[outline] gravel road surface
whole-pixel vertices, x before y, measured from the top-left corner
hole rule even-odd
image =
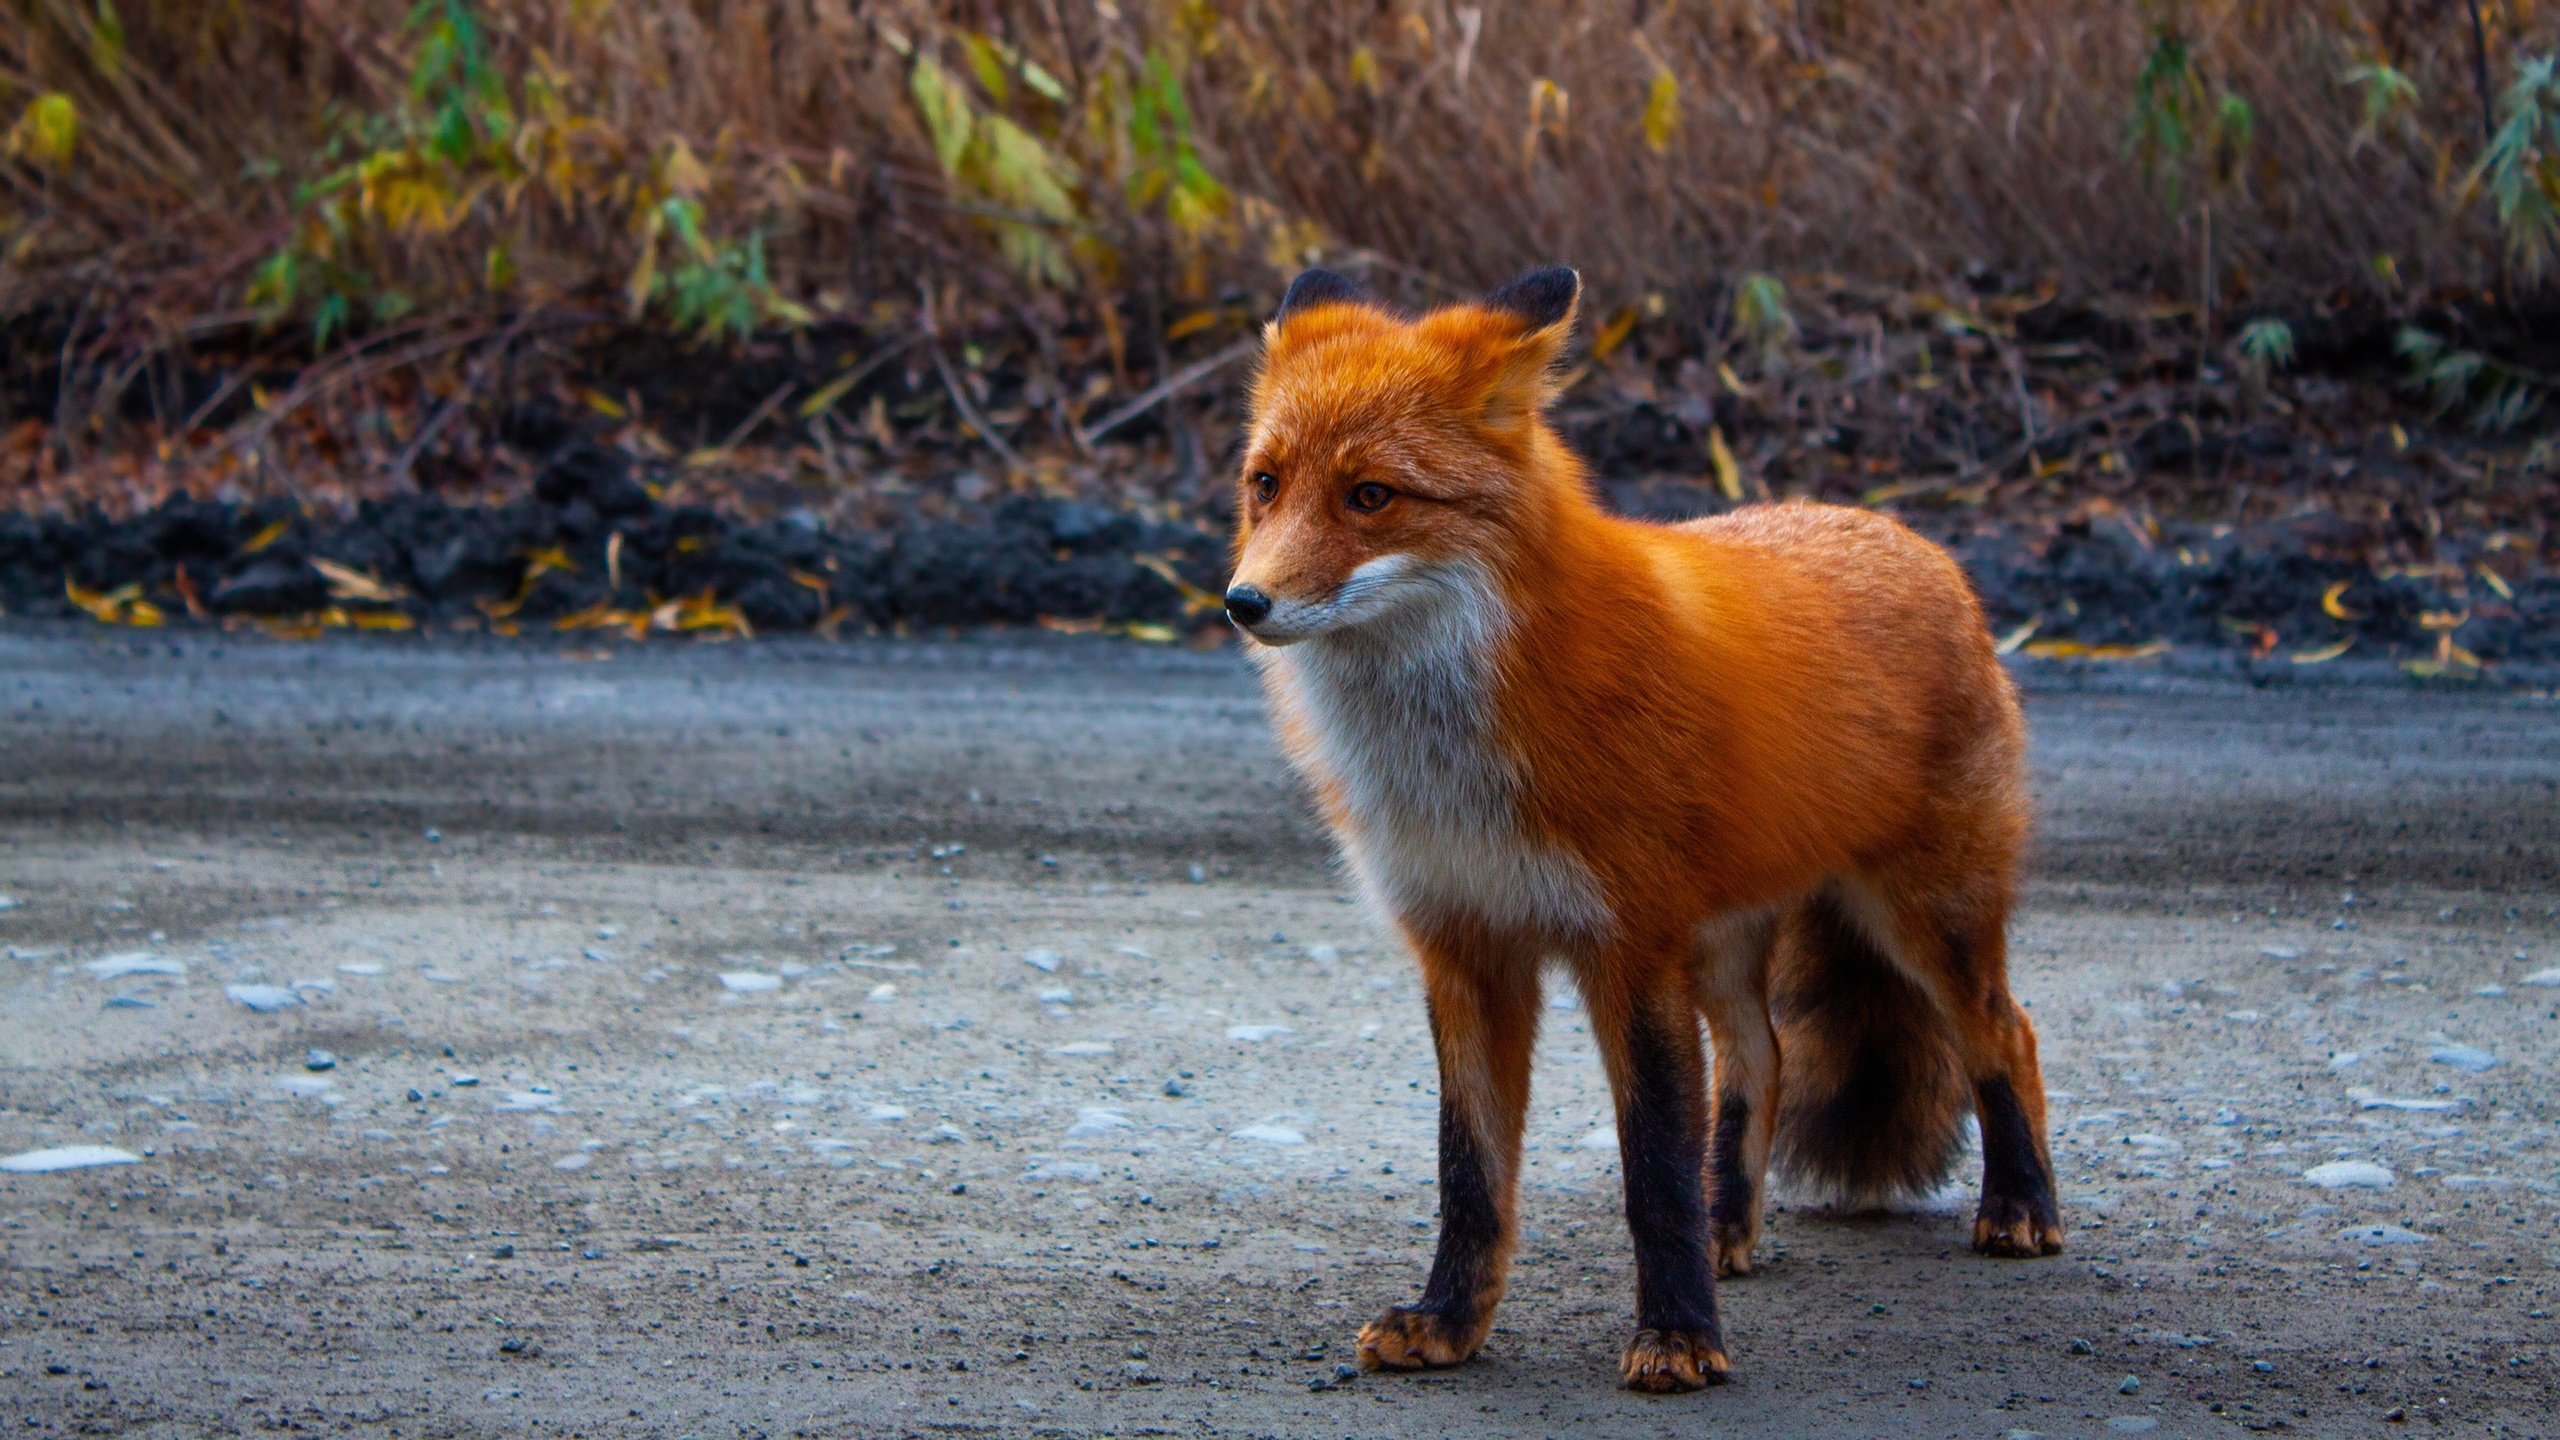
[[[1349,1374],[1358,1324],[1419,1288],[1434,1232],[1434,1074],[1411,963],[1352,898],[1282,767],[1239,659],[1072,640],[558,650],[141,638],[22,626],[0,642],[0,1154],[114,1146],[135,1163],[0,1175],[0,1418],[10,1434],[483,1436],[1202,1435],[1267,1436],[2555,1434],[2560,1372],[2560,702],[2353,686],[2259,690],[2163,677],[2039,678],[2030,702],[2042,830],[2015,938],[2016,984],[2042,1031],[2070,1248],[2052,1261],[1988,1262],[1966,1250],[1971,1184],[1909,1215],[1852,1218],[1782,1203],[1763,1272],[1723,1288],[1738,1383],[1693,1397],[1636,1397],[1614,1385],[1633,1302],[1604,1082],[1570,990],[1551,988],[1531,1122],[1521,1258],[1499,1328],[1473,1364],[1424,1378]]]

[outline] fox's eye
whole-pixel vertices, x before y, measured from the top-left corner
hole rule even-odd
[[[1258,472],[1251,477],[1250,483],[1256,500],[1266,504],[1275,499],[1279,483],[1276,477],[1266,472]]]
[[[1349,493],[1348,502],[1354,510],[1365,513],[1378,511],[1388,504],[1394,493],[1388,486],[1375,482],[1363,482],[1354,486]]]

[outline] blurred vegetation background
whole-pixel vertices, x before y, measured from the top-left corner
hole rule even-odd
[[[1418,302],[1456,297],[1531,264],[1568,259],[1586,274],[1589,351],[1680,433],[1663,456],[1732,496],[1792,474],[1873,490],[1877,458],[1806,472],[1790,450],[1838,429],[1840,395],[1948,383],[2001,431],[1880,447],[1886,462],[1971,483],[2003,467],[2124,469],[2118,413],[2054,440],[2122,396],[2037,370],[2105,354],[2122,382],[2173,374],[2198,387],[2157,410],[2285,407],[2288,372],[2389,370],[2419,411],[2510,434],[2538,413],[2551,376],[2535,345],[2560,223],[2560,7],[2538,0],[1555,0],[1499,5],[1423,0],[283,0],[8,0],[0,29],[0,310],[10,337],[7,468],[25,494],[71,493],[104,462],[138,497],[191,477],[236,486],[321,467],[358,488],[495,474],[527,394],[649,428],[645,444],[713,473],[758,444],[836,484],[978,454],[1003,484],[1090,485],[1107,439],[1171,446],[1174,504],[1217,489],[1216,393],[1290,273],[1322,260]]]

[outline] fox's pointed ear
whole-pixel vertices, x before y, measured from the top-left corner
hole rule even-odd
[[[1284,295],[1271,323],[1276,326],[1286,322],[1294,314],[1326,304],[1341,303],[1362,303],[1373,298],[1367,288],[1349,277],[1328,269],[1310,267],[1295,278]]]
[[[1538,415],[1555,394],[1555,369],[1571,338],[1581,290],[1579,275],[1571,267],[1558,266],[1531,271],[1491,291],[1481,303],[1480,310],[1520,326],[1516,335],[1496,345],[1497,356],[1484,411],[1486,424],[1506,429]]]
[[[1528,330],[1537,331],[1570,326],[1578,306],[1582,286],[1577,272],[1568,266],[1554,266],[1528,272],[1492,290],[1482,302],[1487,308],[1506,312],[1522,320]]]

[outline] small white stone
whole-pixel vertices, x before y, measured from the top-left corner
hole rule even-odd
[[[1068,1138],[1086,1138],[1131,1128],[1133,1123],[1124,1113],[1105,1107],[1081,1107],[1078,1111],[1078,1118],[1066,1131]]]
[[[1618,1133],[1613,1125],[1605,1125],[1594,1128],[1575,1141],[1575,1148],[1586,1151],[1607,1152],[1616,1152],[1620,1145]]]
[[[140,974],[184,977],[187,969],[182,962],[161,957],[146,951],[120,953],[85,962],[79,967],[96,978],[107,979]]]
[[[573,1171],[585,1169],[590,1162],[590,1156],[582,1151],[564,1156],[554,1162],[554,1168],[565,1171]]]
[[[2302,1176],[2303,1180],[2324,1189],[2359,1188],[2386,1188],[2395,1184],[2395,1178],[2390,1170],[2383,1166],[2369,1161],[2334,1161],[2310,1168]]]
[[[1294,1028],[1284,1024],[1240,1024],[1227,1027],[1226,1035],[1230,1040],[1248,1043],[1256,1043],[1296,1033]]]
[[[724,989],[732,993],[760,993],[778,990],[783,983],[781,977],[777,975],[754,971],[719,971],[719,979]]]
[[[1102,1172],[1099,1166],[1084,1162],[1062,1161],[1048,1161],[1037,1165],[1026,1171],[1023,1177],[1026,1181],[1051,1182],[1095,1183],[1101,1180]]]
[[[0,1159],[0,1171],[23,1174],[44,1173],[90,1167],[139,1163],[140,1156],[119,1148],[97,1145],[72,1145],[18,1153]]]
[[[2469,1045],[2449,1042],[2434,1046],[2429,1052],[2429,1059],[2436,1063],[2448,1065],[2468,1073],[2482,1073],[2500,1064],[2498,1057],[2488,1051]]]
[[[225,987],[226,997],[258,1013],[272,1013],[304,1003],[302,996],[291,988],[267,984],[231,984]]]
[[[892,1104],[871,1104],[866,1113],[866,1118],[875,1123],[890,1123],[908,1118],[909,1112],[905,1107]]]
[[[868,993],[868,999],[873,1002],[887,1002],[895,999],[899,993],[896,984],[883,982],[873,987]]]
[[[1022,953],[1022,962],[1045,973],[1054,973],[1060,966],[1062,958],[1057,952],[1044,948],[1033,948]]]
[[[1072,1043],[1056,1047],[1052,1053],[1068,1057],[1085,1057],[1109,1055],[1115,1052],[1115,1043],[1108,1041],[1089,1041]]]
[[[334,1089],[334,1082],[326,1077],[314,1075],[289,1075],[274,1078],[271,1083],[277,1089],[287,1094],[304,1098],[316,1098],[327,1094]]]
[[[2560,988],[2560,966],[2540,970],[2524,976],[2520,983],[2531,986],[2547,988]]]
[[[1279,1146],[1296,1146],[1306,1144],[1306,1136],[1294,1126],[1273,1122],[1262,1122],[1243,1127],[1231,1132],[1232,1138]]]
[[[2433,1238],[2397,1225],[2385,1224],[2348,1227],[2340,1231],[2338,1236],[2340,1240],[2368,1246],[2411,1245],[2430,1243]]]
[[[339,973],[351,976],[362,977],[381,976],[384,972],[384,966],[375,962],[342,962],[336,967]]]

